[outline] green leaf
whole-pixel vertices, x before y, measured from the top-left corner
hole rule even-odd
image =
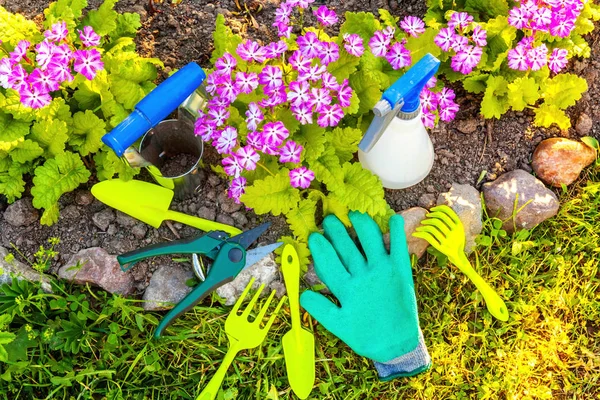
[[[466,0],[464,7],[464,10],[470,13],[475,13],[479,14],[479,20],[485,20],[499,15],[503,16],[508,15],[509,6],[507,0]]]
[[[360,100],[358,113],[363,114],[370,112],[375,105],[381,98],[382,92],[377,85],[372,83],[376,80],[375,75],[368,71],[362,70],[350,76],[350,85],[356,93]]]
[[[117,21],[118,13],[112,9],[118,0],[105,0],[101,6],[96,10],[89,11],[83,21],[83,25],[90,25],[99,36],[104,36],[109,34],[117,29]]]
[[[8,12],[5,8],[0,6],[0,37],[5,45],[6,46],[14,47],[22,40],[28,40],[31,42],[35,42],[35,38],[40,35],[39,30],[35,23],[27,19],[22,14],[15,14]]]
[[[96,168],[96,174],[99,180],[103,180],[112,179],[116,173],[118,174],[120,179],[127,181],[131,179],[140,172],[140,168],[133,168],[116,155],[113,151],[107,150],[105,151],[100,151],[94,155],[94,161]]]
[[[55,205],[60,197],[65,193],[72,191],[77,188],[80,184],[87,182],[90,176],[90,172],[86,168],[78,155],[70,152],[66,152],[48,160],[43,165],[36,168],[33,180],[34,185],[31,190],[33,197],[33,206],[39,209],[42,208],[49,210],[49,215],[46,216],[46,220],[53,220],[53,213],[56,209]]]
[[[472,74],[468,76],[463,80],[463,85],[464,89],[471,93],[475,93],[476,94],[484,92],[486,88],[486,82],[488,78],[489,74]]]
[[[0,345],[0,362],[8,362],[8,354],[4,346]]]
[[[58,203],[53,203],[50,207],[45,209],[40,219],[40,224],[42,225],[51,226],[57,222],[58,222],[59,218],[59,208]]]
[[[367,213],[372,216],[386,213],[388,206],[384,197],[384,190],[380,180],[369,171],[363,168],[360,163],[356,163],[352,164],[347,162],[343,165],[344,181],[344,186],[337,189],[335,193],[338,197],[349,209]]]
[[[42,119],[45,120],[58,120],[63,121],[70,125],[72,121],[72,116],[70,108],[62,97],[57,97],[47,106],[40,109],[36,110],[36,120]]]
[[[553,78],[547,81],[542,96],[544,99],[546,104],[555,106],[561,109],[565,109],[570,106],[573,106],[580,99],[582,95],[588,88],[587,81],[583,78],[571,73],[558,74]]]
[[[292,139],[305,148],[301,154],[301,158],[309,161],[317,158],[324,152],[326,139],[325,133],[325,129],[315,124],[308,125],[301,125],[299,130],[293,135]]]
[[[441,54],[441,49],[434,43],[434,39],[440,30],[428,27],[424,33],[415,38],[416,37],[409,36],[407,40],[406,48],[411,51],[411,66],[420,60],[424,56],[429,53],[436,57]]]
[[[31,161],[43,154],[44,150],[40,147],[38,143],[28,139],[18,144],[16,148],[9,153],[11,157],[15,162],[24,163]]]
[[[534,78],[526,77],[519,78],[508,84],[508,100],[512,108],[517,111],[521,111],[525,109],[526,106],[534,104],[539,98],[539,86]]]
[[[509,24],[506,15],[500,15],[495,18],[488,20],[487,23],[482,24],[482,26],[487,32],[487,45],[485,48],[487,60],[485,68],[491,71],[495,71],[500,66],[497,64],[498,58],[501,62],[506,56],[507,52],[512,46],[513,42],[516,38],[517,32],[516,28]]]
[[[81,84],[77,85],[77,89],[74,93],[73,96],[77,102],[80,110],[90,109],[94,109],[103,104],[113,99],[113,95],[110,91],[110,87],[108,77],[106,70],[101,70],[92,81],[85,79]]]
[[[341,222],[347,227],[351,227],[351,222],[348,217],[349,211],[347,205],[342,202],[334,193],[330,193],[322,198],[323,206],[323,215],[326,216],[332,214],[336,215]]]
[[[73,115],[73,135],[69,141],[69,144],[75,148],[82,156],[97,152],[102,145],[101,137],[106,133],[106,125],[104,121],[98,117],[90,110],[86,110],[85,112],[79,112]]]
[[[510,106],[507,95],[508,89],[507,83],[503,76],[489,76],[487,82],[487,86],[484,97],[481,103],[481,113],[486,118],[498,118],[508,110]]]
[[[391,26],[395,28],[397,28],[399,24],[398,25],[399,18],[392,15],[388,10],[384,9],[379,9],[378,11],[380,20],[383,24],[383,26]]]
[[[340,28],[340,32],[339,36],[342,37],[346,34],[358,34],[362,39],[366,47],[376,30],[381,29],[381,25],[378,20],[377,21],[372,13],[362,12],[354,13],[356,12],[345,12],[345,21]]]
[[[21,103],[20,96],[18,92],[12,89],[10,89],[5,92],[5,96],[3,100],[2,111],[10,113],[14,118],[23,122],[29,122],[33,121],[36,117],[37,112],[33,109],[25,106]]]
[[[135,106],[147,93],[140,84],[119,76],[111,75],[110,74],[109,79],[111,91],[113,93],[116,100],[123,105],[126,110],[133,110]]]
[[[342,128],[338,127],[326,133],[327,143],[335,149],[335,153],[341,164],[342,164],[353,159],[354,155],[358,150],[358,145],[363,136],[363,132],[359,129],[350,127]]]
[[[310,257],[310,252],[306,243],[297,240],[289,236],[282,236],[278,241],[284,244],[275,250],[275,254],[277,255],[275,260],[278,265],[281,265],[281,255],[286,244],[292,245],[296,251],[298,255],[300,265],[300,269],[302,273],[306,273],[310,262],[309,255]]]
[[[276,113],[276,119],[284,123],[285,127],[287,128],[291,135],[298,130],[300,126],[300,122],[295,118],[293,114],[289,108],[280,108]],[[242,122],[242,126],[247,130],[247,126],[243,118],[241,118]]]
[[[32,127],[31,132],[28,138],[35,140],[45,150],[47,157],[55,156],[63,153],[65,148],[65,144],[68,138],[68,130],[67,125],[64,121],[56,120],[48,121],[42,120],[34,123]]]
[[[216,26],[213,35],[214,50],[213,50],[210,61],[213,66],[217,59],[221,57],[227,52],[231,53],[238,61],[238,66],[247,64],[245,61],[241,60],[235,51],[238,45],[242,43],[242,39],[241,36],[233,34],[230,28],[225,25],[225,17],[221,14],[219,14],[216,19]]]
[[[256,180],[252,185],[247,187],[244,195],[242,195],[241,200],[247,207],[252,208],[258,215],[263,214],[270,213],[276,216],[282,214],[284,214],[297,207],[300,197],[299,190],[290,186],[289,169],[282,168],[276,176],[269,176],[262,180]]]
[[[581,141],[592,148],[598,150],[600,150],[600,145],[599,141],[595,138],[593,137],[587,136],[581,138]]]
[[[310,233],[318,231],[318,226],[317,228],[315,219],[316,207],[316,201],[309,199],[304,199],[299,202],[298,206],[286,213],[286,219],[292,231],[297,238],[302,241],[307,241]]]
[[[309,161],[310,168],[315,174],[315,178],[319,181],[325,183],[329,191],[333,191],[339,188],[343,183],[343,172],[339,158],[336,156],[334,147],[328,146],[324,153],[317,158]]]
[[[121,14],[118,14],[116,21],[116,28],[110,35],[112,42],[122,37],[135,37],[136,34],[139,28],[142,26],[140,20],[140,15],[136,13],[125,13]]]
[[[535,111],[535,116],[534,123],[536,126],[549,127],[555,123],[563,130],[568,129],[571,125],[569,118],[564,111],[558,108],[557,106],[544,103],[538,107]]]
[[[45,18],[44,25],[45,29],[49,29],[55,22],[65,21],[69,32],[69,36],[72,40],[77,37],[77,33],[75,29],[82,14],[82,10],[88,5],[87,0],[58,0],[58,1],[51,3],[48,8],[44,12]]]
[[[16,166],[12,165],[8,171],[0,174],[0,193],[6,196],[9,203],[13,203],[16,199],[20,198],[25,189],[25,183],[23,179],[23,175]]]
[[[360,62],[360,57],[356,57],[348,53],[342,46],[339,53],[339,58],[336,62],[331,63],[327,66],[327,70],[337,79],[338,83],[342,83],[344,80],[349,78],[356,70]]]
[[[25,139],[23,139],[29,132],[29,127],[30,123],[28,122],[15,119],[12,115],[0,112],[0,151],[9,151],[15,147]]]

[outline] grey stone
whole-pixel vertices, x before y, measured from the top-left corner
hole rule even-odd
[[[403,217],[404,221],[404,227],[409,253],[418,257],[416,258],[421,258],[430,244],[424,239],[413,237],[412,235],[425,217],[428,211],[426,209],[419,207],[413,207],[397,213]],[[390,236],[387,232],[383,237],[386,248],[389,250],[390,242]]]
[[[33,207],[31,198],[25,198],[19,200],[8,206],[4,213],[4,218],[7,222],[13,226],[17,227],[22,226],[28,226],[37,221],[39,216],[38,211]]]
[[[475,118],[471,118],[469,119],[457,121],[455,125],[457,129],[461,132],[465,134],[469,134],[474,132],[476,131],[478,126],[479,126],[479,122]]]
[[[213,187],[217,186],[220,182],[220,179],[215,175],[213,174],[209,176],[208,179],[209,186]]]
[[[75,194],[75,203],[79,205],[85,206],[90,205],[94,201],[94,197],[91,192],[84,190],[78,190]]]
[[[138,221],[134,218],[120,211],[116,211],[116,223],[123,227],[128,228],[130,228],[134,226]]]
[[[279,269],[274,260],[273,254],[270,254],[254,265],[242,271],[233,281],[218,288],[216,291],[219,296],[225,299],[225,304],[230,305],[234,304],[245,288],[253,276],[256,279],[251,289],[257,289],[261,284],[265,284],[265,288],[261,294],[261,296],[269,295],[271,284],[276,281],[281,281]]]
[[[578,118],[576,125],[576,131],[580,136],[584,136],[589,135],[592,130],[593,124],[592,118],[585,113],[581,113]]]
[[[131,274],[122,271],[115,255],[111,255],[105,250],[99,247],[84,249],[72,256],[70,260],[61,267],[58,274],[60,278],[68,280],[78,284],[84,284],[89,283],[98,286],[111,293],[126,295],[132,293],[134,281]]]
[[[117,226],[114,224],[110,224],[106,232],[109,236],[114,236],[116,233],[117,235],[118,230]]]
[[[438,196],[437,205],[446,204],[455,211],[462,223],[465,231],[465,236],[466,242],[465,247],[465,251],[468,255],[475,246],[475,237],[481,233],[483,227],[482,220],[482,216],[483,212],[480,193],[472,186],[465,184],[459,184],[453,183],[450,192],[442,193]]]
[[[239,210],[243,207],[241,206],[243,205],[235,203],[235,201],[229,198],[225,192],[221,192],[218,197],[218,202],[220,205],[222,211],[228,214],[230,214]]]
[[[516,230],[523,229],[531,229],[540,223],[557,214],[560,205],[557,196],[539,180],[527,172],[517,169],[501,176],[495,181],[483,185],[484,200],[490,216],[499,217],[503,222],[503,229],[511,233]],[[513,210],[521,210],[516,214],[513,218]]]
[[[224,214],[219,214],[216,219],[216,223],[217,222],[229,225],[234,226],[235,222],[233,218],[231,216]]]
[[[112,209],[108,208],[96,213],[92,217],[92,221],[97,227],[103,231],[107,230],[111,222],[115,221],[115,214]]]
[[[78,207],[75,205],[71,204],[67,206],[60,212],[60,219],[73,220],[77,219],[81,217]]]
[[[9,253],[7,249],[0,247],[0,285],[5,283],[10,284],[12,281],[11,273],[17,280],[26,280],[32,282],[41,282],[41,287],[44,292],[48,293],[52,293],[51,282],[50,277],[44,274],[41,274],[23,263],[15,259],[9,262],[4,259]]]
[[[213,221],[216,219],[216,210],[213,209],[205,206],[203,206],[198,209],[197,213],[198,217]]]
[[[136,239],[141,239],[145,238],[148,229],[146,225],[144,224],[136,224],[131,230],[131,232]]]
[[[242,227],[248,224],[248,220],[245,214],[239,211],[237,212],[236,212],[231,215],[235,222],[237,227]]]
[[[421,195],[419,199],[418,200],[418,205],[423,208],[429,209],[435,205],[436,199],[434,195],[429,193],[424,193],[426,194]]]
[[[192,288],[186,285],[186,281],[194,277],[193,272],[177,265],[171,266],[159,266],[157,270],[153,273],[149,284],[144,293],[143,298],[144,302],[143,307],[145,311],[164,310],[169,309],[182,300],[185,296],[191,292]]]

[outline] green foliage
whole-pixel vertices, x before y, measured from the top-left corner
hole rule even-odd
[[[5,195],[10,203],[22,196],[28,176],[34,176],[31,192],[34,196],[34,206],[45,209],[41,222],[49,225],[58,219],[58,198],[63,194],[76,188],[79,184],[87,182],[91,172],[95,172],[99,179],[110,179],[116,174],[125,179],[131,179],[140,170],[131,168],[115,156],[101,141],[101,137],[125,118],[139,100],[155,87],[153,82],[157,77],[157,67],[163,67],[158,59],[142,58],[136,53],[133,38],[141,25],[139,15],[131,13],[121,14],[113,10],[116,0],[106,0],[98,8],[85,12],[88,0],[59,0],[51,4],[44,12],[44,30],[59,21],[66,21],[71,41],[79,41],[77,30],[88,24],[102,37],[100,49],[105,68],[91,82],[80,75],[64,87],[47,107],[35,110],[21,105],[17,91],[0,89],[0,195]],[[0,6],[0,39],[5,49],[9,50],[21,40],[39,41],[43,36],[34,23],[17,14],[11,14]]]

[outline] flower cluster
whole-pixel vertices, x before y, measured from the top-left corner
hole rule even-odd
[[[552,72],[558,72],[564,68],[568,62],[567,56],[568,52],[567,49],[555,48],[549,53],[548,47],[543,43],[534,47],[534,41],[532,36],[528,36],[523,38],[515,47],[508,52],[508,66],[513,69],[524,71],[530,70],[534,71],[538,70],[547,65]]]
[[[99,70],[103,69],[103,64],[98,50],[94,47],[99,45],[101,39],[89,25],[78,33],[82,48],[78,49],[69,41],[67,27],[65,22],[57,22],[48,30],[44,31],[44,40],[34,46],[28,40],[23,40],[18,43],[8,57],[0,59],[0,86],[6,89],[13,89],[18,91],[22,103],[26,106],[32,108],[41,108],[49,104],[52,100],[50,93],[57,90],[63,82],[70,82],[74,79],[73,71],[80,73],[90,80],[94,78]],[[29,52],[32,48],[36,49],[34,53]]]
[[[459,108],[458,104],[454,101],[455,97],[455,93],[452,89],[444,87],[441,91],[437,92],[430,90],[435,87],[437,82],[436,78],[432,77],[428,82],[426,86],[420,94],[420,98],[423,111],[421,117],[424,125],[429,128],[434,128],[437,114],[442,121],[447,122],[453,120]]]
[[[404,38],[399,41],[395,40],[396,28],[388,25],[385,29],[376,31],[369,42],[369,47],[374,56],[381,57],[385,57],[393,69],[400,69],[411,65],[412,61],[410,52],[405,46],[408,41]],[[425,23],[420,19],[413,16],[407,16],[401,21],[400,26],[407,34],[414,37],[418,37],[421,33],[425,32]]]
[[[487,43],[487,33],[481,26],[474,23],[472,16],[465,12],[454,12],[451,16],[446,27],[441,29],[434,39],[435,44],[443,50],[447,52],[452,51],[455,53],[451,59],[451,68],[455,71],[467,75],[479,64],[483,52],[483,48]]]

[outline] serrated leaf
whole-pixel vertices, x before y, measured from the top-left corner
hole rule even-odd
[[[345,163],[342,168],[344,175],[344,185],[340,187],[335,191],[335,195],[339,198],[341,202],[348,206],[349,209],[367,213],[372,216],[385,213],[388,207],[384,197],[384,190],[380,180],[369,171],[363,168],[360,163]]]
[[[570,106],[573,106],[580,99],[582,95],[588,88],[587,81],[583,78],[571,73],[566,73],[558,75],[546,82],[542,96],[544,99],[546,104],[555,106],[561,109],[565,109]]]
[[[23,174],[20,172],[18,167],[13,164],[9,167],[8,171],[0,174],[0,194],[5,195],[10,204],[18,198],[20,198],[25,189],[25,183],[23,179]]]
[[[28,122],[15,119],[12,115],[0,112],[0,151],[8,151],[16,147],[20,143],[24,141],[24,137],[29,133],[29,127],[30,123]]]
[[[290,186],[289,169],[282,168],[276,176],[269,176],[262,180],[256,180],[252,185],[247,187],[245,194],[241,196],[241,200],[247,207],[252,208],[258,215],[263,214],[270,213],[276,216],[282,214],[284,214],[297,207],[300,197],[299,190]]]
[[[79,110],[84,110],[88,109],[92,110],[105,103],[113,99],[113,95],[110,91],[110,88],[107,71],[103,70],[98,72],[94,80],[83,80],[81,84],[77,85],[77,89],[74,93],[73,96],[78,103]]]
[[[109,79],[111,91],[117,101],[123,105],[126,110],[133,110],[135,106],[141,99],[145,97],[146,93],[138,83],[132,81],[118,76],[110,75]]]
[[[48,160],[44,164],[36,168],[33,180],[34,185],[31,190],[33,197],[33,206],[39,209],[42,208],[49,210],[49,214],[46,220],[51,222],[53,214],[53,208],[62,194],[75,190],[81,184],[87,182],[90,176],[90,172],[86,168],[78,155],[70,152],[66,152]]]
[[[31,161],[38,157],[44,153],[44,151],[40,145],[36,142],[29,139],[26,140],[18,144],[16,148],[9,153],[11,157],[15,162],[24,163]]]
[[[464,10],[472,14],[475,13],[479,14],[479,19],[484,20],[500,15],[508,15],[509,6],[507,0],[465,0]]]
[[[560,129],[568,129],[571,125],[569,117],[567,116],[565,112],[554,105],[542,104],[535,111],[535,116],[534,123],[536,126],[549,127],[554,123],[558,125]]]
[[[32,127],[31,132],[28,138],[36,141],[45,151],[48,157],[55,156],[64,152],[66,142],[68,138],[68,130],[67,125],[64,121],[56,120],[48,121],[42,120],[34,123]]]
[[[309,255],[310,257],[310,250],[305,242],[301,242],[289,236],[282,236],[278,241],[284,244],[275,250],[276,257],[275,262],[279,265],[281,265],[281,255],[285,246],[289,244],[293,246],[298,256],[300,267],[301,273],[306,273],[310,262]]]
[[[487,86],[486,84],[489,74],[472,74],[468,76],[463,80],[463,85],[464,89],[471,93],[475,93],[476,94],[484,92]]]
[[[380,20],[383,24],[385,26],[391,26],[395,28],[399,27],[398,26],[399,17],[396,17],[391,14],[388,10],[384,9],[379,9],[378,11]]]
[[[336,156],[335,151],[332,147],[327,147],[324,153],[317,158],[309,161],[310,168],[315,174],[315,178],[319,181],[325,183],[329,191],[336,190],[339,186],[343,184],[343,172],[339,158]]]
[[[60,214],[59,209],[58,203],[54,203],[48,208],[44,210],[40,219],[40,224],[42,225],[51,226],[57,222],[58,222]]]
[[[105,0],[99,7],[97,10],[89,11],[83,21],[83,25],[90,25],[99,36],[104,36],[109,34],[117,29],[117,21],[118,13],[112,9],[118,0]]]
[[[73,115],[73,127],[72,131],[73,135],[69,140],[69,144],[75,148],[82,156],[97,152],[102,145],[101,137],[106,133],[106,125],[104,121],[98,117],[90,110],[86,110],[85,112],[78,112]]]
[[[350,85],[356,93],[360,101],[358,109],[358,113],[363,114],[370,112],[375,105],[381,98],[382,92],[377,85],[373,84],[376,80],[373,74],[367,71],[363,70],[350,76]]]
[[[526,106],[534,104],[539,98],[539,86],[534,78],[526,77],[519,78],[508,84],[508,100],[513,110],[520,111],[524,110]]]
[[[359,129],[350,127],[342,128],[338,127],[326,133],[326,139],[329,145],[335,149],[335,153],[341,164],[342,164],[353,159],[354,155],[358,150],[358,144],[361,140],[363,136],[363,132]]]
[[[8,354],[4,346],[0,345],[0,362],[8,362]]]
[[[395,213],[395,211],[389,207],[389,204],[385,213],[381,213],[374,216],[373,217],[374,221],[378,224],[383,234],[389,232],[389,220]]]
[[[118,14],[116,21],[116,29],[110,34],[112,42],[122,37],[135,37],[138,30],[141,27],[140,16],[138,13],[124,13],[122,14]]]
[[[369,41],[375,32],[381,28],[380,22],[376,19],[372,13],[360,12],[357,13],[353,12],[345,12],[345,21],[340,28],[340,32],[339,36],[342,37],[346,34],[358,34],[363,40],[365,47],[367,47]]]
[[[47,106],[40,109],[36,110],[36,120],[55,120],[55,119],[66,122],[68,126],[72,120],[72,116],[70,108],[62,97],[58,97],[53,99],[51,103]]]
[[[351,222],[348,216],[349,212],[347,205],[342,202],[335,194],[330,193],[322,198],[323,208],[323,215],[326,216],[330,214],[336,215],[341,222],[347,227],[351,227]]]
[[[230,28],[225,25],[225,17],[220,13],[215,20],[216,26],[213,35],[213,39],[214,49],[210,61],[213,66],[217,59],[223,56],[225,52],[231,53],[238,61],[238,66],[243,66],[247,64],[245,61],[241,60],[235,51],[238,45],[242,43],[242,39],[241,36],[233,34]]]
[[[304,199],[299,202],[298,206],[286,213],[286,220],[290,226],[290,228],[299,241],[307,241],[310,233],[318,231],[318,226],[317,228],[315,219],[316,207],[316,201],[309,199]]]
[[[498,118],[508,110],[510,106],[507,95],[508,89],[508,85],[503,76],[489,76],[487,82],[487,86],[484,97],[481,103],[481,113],[486,118]]]
[[[481,26],[487,31],[487,46],[484,48],[487,55],[487,62],[485,68],[492,70],[499,66],[497,63],[499,57],[502,57],[501,62],[503,60],[507,51],[511,48],[517,34],[516,28],[509,24],[507,16],[503,15],[500,15],[495,18],[489,20]]]
[[[349,78],[351,74],[355,72],[360,62],[360,57],[356,57],[350,54],[341,46],[339,54],[339,58],[336,62],[331,63],[327,66],[327,70],[337,79],[338,83],[342,83],[344,80]]]
[[[9,12],[3,7],[0,6],[0,26],[1,38],[5,45],[6,46],[14,47],[22,40],[29,40],[30,42],[34,42],[36,36],[39,36],[39,29],[33,21],[27,19],[22,15]]]
[[[1,110],[10,114],[16,119],[23,122],[30,122],[35,119],[37,114],[36,110],[25,106],[21,103],[20,96],[18,92],[12,89],[10,89],[5,91],[4,103]]]
[[[316,159],[324,152],[326,139],[325,134],[325,129],[315,124],[309,125],[301,125],[299,130],[293,135],[292,140],[293,140],[304,147],[302,154],[302,159],[308,161]]]
[[[431,27],[428,27],[425,32],[421,34],[416,38],[411,36],[407,38],[406,48],[411,51],[411,66],[420,60],[424,56],[429,53],[436,57],[441,54],[441,49],[434,43],[434,39],[438,33],[439,30]]]
[[[94,161],[96,168],[96,174],[99,180],[103,180],[112,179],[116,173],[118,174],[120,179],[127,181],[131,179],[140,172],[140,168],[133,168],[127,163],[120,158],[112,151],[106,150],[108,151],[100,151],[94,155]]]
[[[285,127],[287,128],[291,135],[298,130],[300,126],[300,122],[295,118],[293,114],[289,108],[280,108],[276,113],[276,119],[284,123]],[[240,115],[240,119],[242,120],[242,125],[247,132],[247,126],[244,119]]]

